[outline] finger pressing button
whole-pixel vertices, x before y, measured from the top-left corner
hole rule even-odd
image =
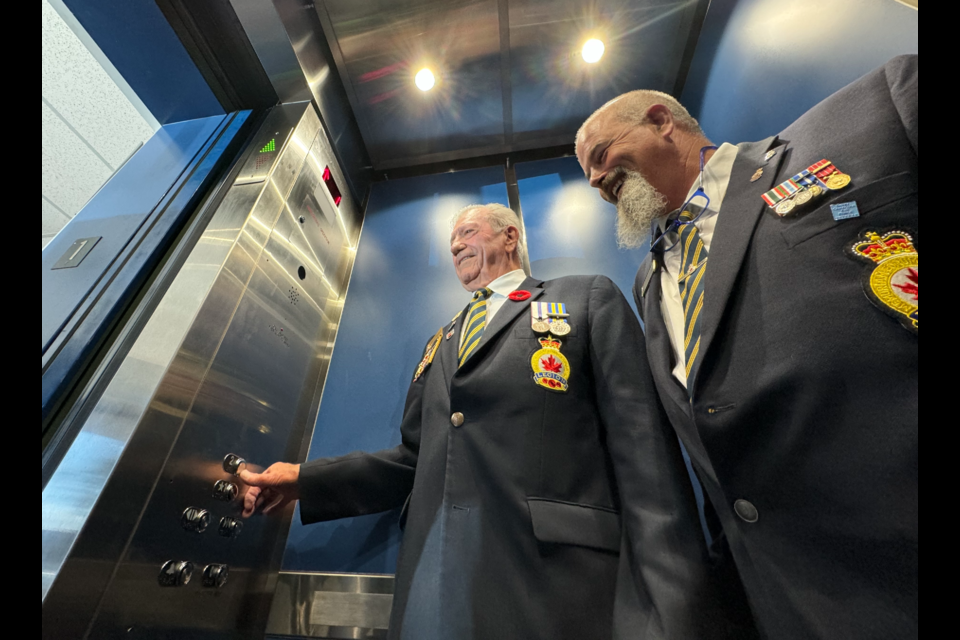
[[[451,417],[451,424],[455,427],[460,427],[464,424],[465,418],[463,414],[459,412],[455,412]]]
[[[756,523],[759,519],[759,513],[755,505],[748,501],[740,499],[735,502],[734,507],[735,511],[740,518],[744,521],[751,524]]]

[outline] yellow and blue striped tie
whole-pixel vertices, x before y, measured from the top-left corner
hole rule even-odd
[[[686,224],[681,226],[678,233],[682,250],[681,268],[679,278],[681,297],[684,313],[684,349],[686,361],[686,374],[688,391],[692,397],[694,381],[699,364],[698,360],[701,343],[701,320],[704,302],[704,279],[708,254],[699,232],[695,224]],[[688,210],[680,214],[679,221],[689,221],[695,218],[699,210]]]
[[[486,323],[487,307],[486,299],[492,294],[492,289],[484,288],[475,292],[467,317],[459,352],[459,366],[462,366],[476,349],[483,335]]]

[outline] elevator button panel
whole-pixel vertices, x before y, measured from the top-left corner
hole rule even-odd
[[[236,499],[239,494],[239,490],[236,484],[222,480],[215,483],[214,487],[213,498],[226,502],[230,502]]]
[[[229,566],[220,564],[212,564],[205,567],[203,574],[203,585],[205,588],[220,589],[226,585],[229,575]]]
[[[193,507],[189,507],[183,513],[181,519],[181,525],[187,531],[200,534],[204,533],[208,528],[211,522],[211,515],[205,510]]]
[[[241,532],[244,524],[235,518],[225,517],[221,519],[219,527],[219,536],[227,538],[232,538],[238,536]]]
[[[223,461],[223,470],[227,473],[233,476],[238,476],[240,472],[246,464],[245,460],[235,454],[228,454]]]
[[[161,587],[182,587],[188,585],[192,579],[194,568],[193,563],[186,561],[171,561],[164,564],[162,568],[158,580]]]

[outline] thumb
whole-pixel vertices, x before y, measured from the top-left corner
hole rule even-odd
[[[265,478],[263,474],[256,473],[243,469],[240,472],[238,477],[246,484],[249,486],[258,487],[266,487],[271,484],[269,480]]]

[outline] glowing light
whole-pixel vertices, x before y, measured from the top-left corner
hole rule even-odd
[[[605,46],[603,42],[597,39],[590,39],[583,45],[582,52],[583,59],[588,63],[596,63],[601,59],[605,51]]]
[[[415,79],[416,86],[423,91],[430,91],[435,85],[435,79],[434,75],[430,69],[424,68],[417,73]]]

